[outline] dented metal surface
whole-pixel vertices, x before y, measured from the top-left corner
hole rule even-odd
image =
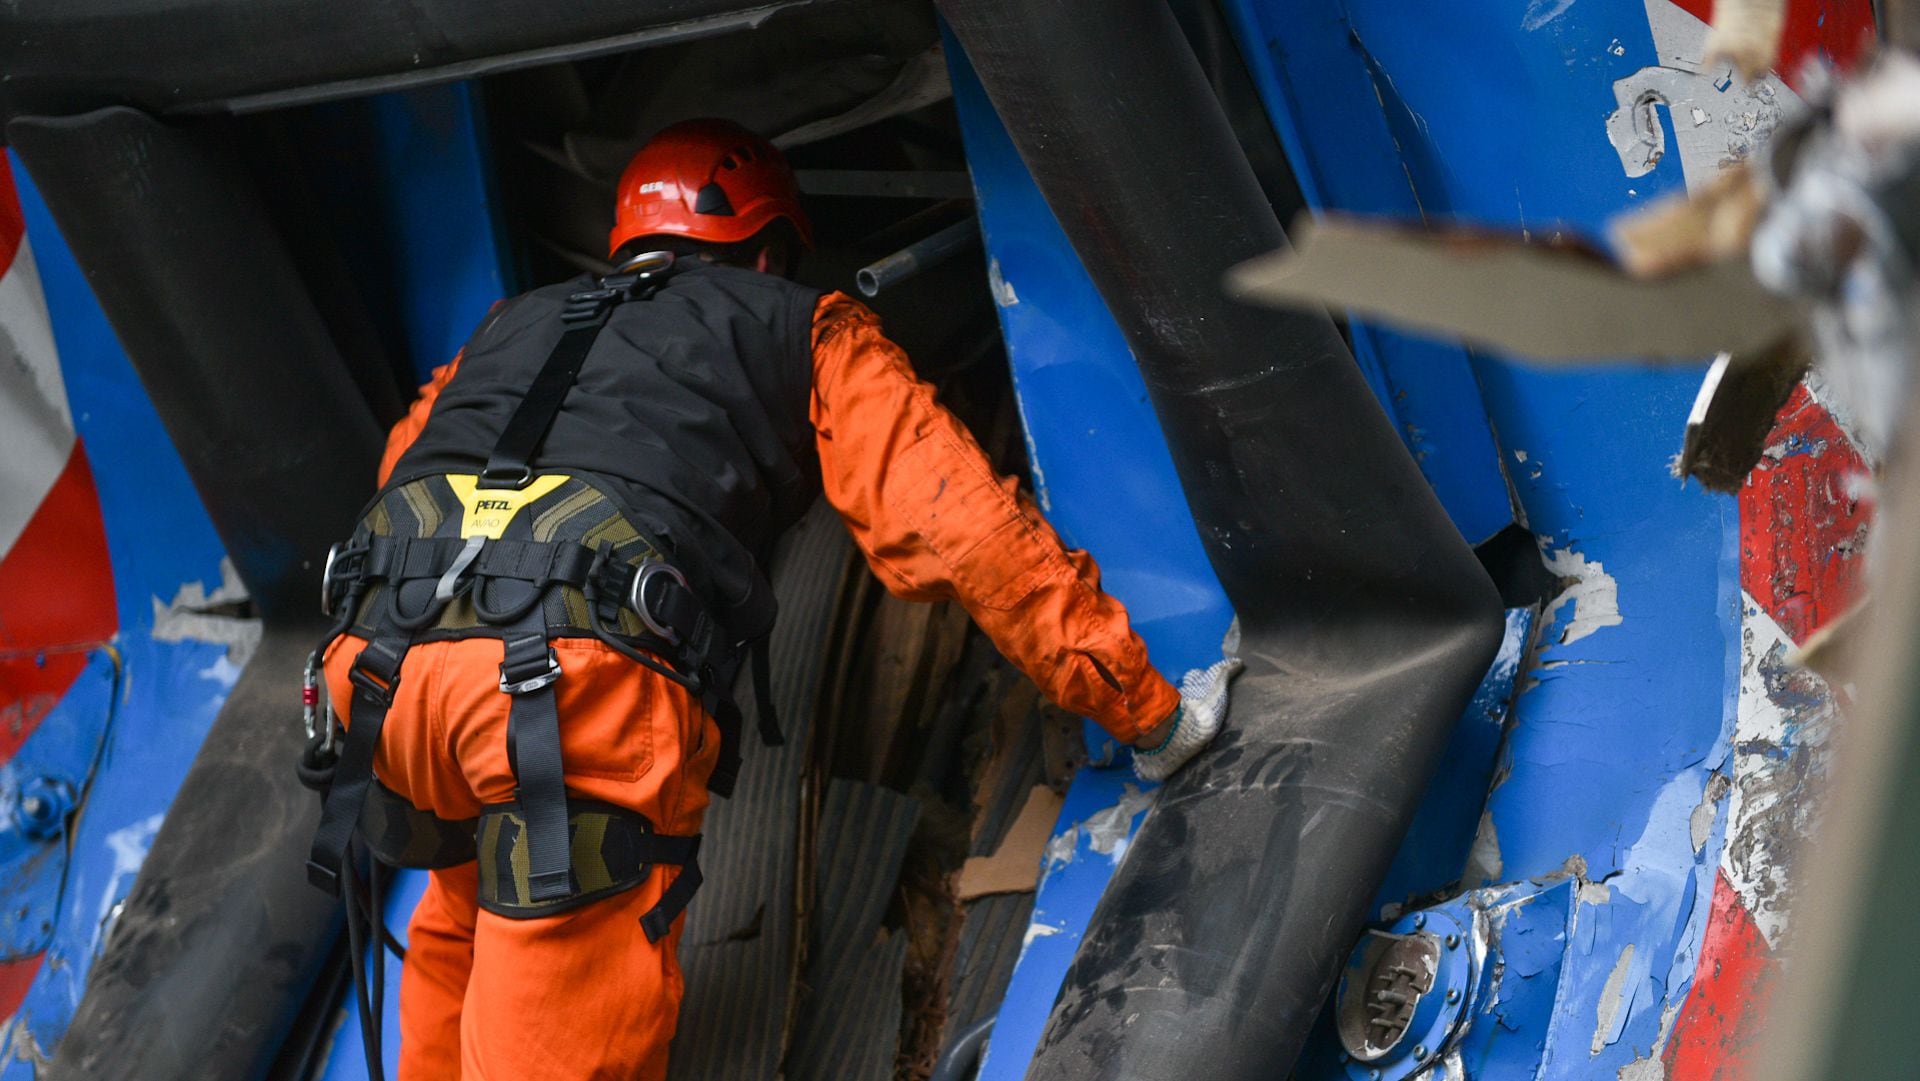
[[[1821,772],[1832,698],[1817,679],[1785,668],[1786,649],[1804,637],[1768,625],[1773,611],[1810,632],[1852,585],[1865,515],[1844,478],[1860,460],[1827,413],[1802,394],[1740,499],[1711,496],[1662,475],[1678,444],[1700,372],[1540,374],[1480,355],[1471,359],[1520,522],[1537,536],[1543,561],[1560,580],[1521,675],[1494,783],[1463,864],[1475,901],[1496,915],[1497,994],[1438,1073],[1546,1078],[1708,1078],[1742,1041],[1791,895],[1793,849]],[[1600,235],[1609,216],[1656,195],[1700,186],[1723,162],[1749,154],[1794,92],[1775,76],[1749,86],[1703,67],[1704,3],[1634,0],[1532,5],[1525,14],[1465,8],[1429,12],[1364,0],[1283,6],[1231,2],[1242,44],[1318,206],[1358,212],[1447,217],[1543,235]],[[1824,2],[1796,13],[1783,68],[1823,49],[1848,58],[1868,5]],[[1435,58],[1493,55],[1498,63],[1462,67]],[[1339,1066],[1322,1054],[1303,1073],[1326,1078]],[[1352,89],[1363,82],[1384,90],[1365,100]]]

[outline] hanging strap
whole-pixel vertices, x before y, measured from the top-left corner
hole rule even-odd
[[[767,746],[783,746],[785,741],[779,722],[773,697],[770,661],[770,641],[763,637],[751,646],[750,662],[758,727],[763,744]]]
[[[511,696],[508,730],[508,757],[516,778],[515,800],[526,825],[530,897],[535,901],[553,900],[569,895],[570,840],[555,684],[562,674],[548,640],[542,606],[535,605],[505,633],[499,688]]]
[[[341,875],[350,840],[358,824],[374,775],[373,764],[381,733],[399,683],[402,663],[411,643],[406,636],[379,636],[370,641],[353,662],[349,677],[353,692],[349,707],[347,736],[329,790],[324,799],[321,820],[314,837],[306,867],[310,883],[336,897],[341,894]]]

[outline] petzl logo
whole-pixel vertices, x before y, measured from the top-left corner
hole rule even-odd
[[[475,511],[503,511],[512,509],[512,503],[506,500],[483,499],[476,502]]]

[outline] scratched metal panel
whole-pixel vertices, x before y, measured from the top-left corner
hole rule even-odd
[[[898,884],[900,871],[920,812],[919,800],[879,786],[836,778],[829,782],[819,821],[815,866],[815,917],[810,928],[806,980],[815,987],[832,987],[844,968],[879,929]]]
[[[789,1075],[796,1081],[889,1081],[893,1076],[902,1016],[901,982],[909,943],[905,932],[883,933],[857,950],[839,979],[816,992],[822,1000],[821,1023],[808,1031],[808,1039],[796,1045]]]
[[[787,1028],[798,961],[794,906],[800,847],[807,842],[801,827],[802,777],[807,765],[816,694],[826,669],[829,633],[844,582],[851,542],[835,514],[823,501],[784,539],[774,562],[773,577],[781,614],[771,641],[773,693],[786,738],[784,747],[760,747],[747,733],[744,765],[734,796],[716,801],[707,814],[701,863],[707,880],[688,912],[680,953],[686,992],[669,1060],[669,1076],[676,1081],[775,1077],[786,1049]]]
[[[839,779],[830,781],[820,816],[814,882],[816,905],[811,926],[805,980],[810,990],[796,1030],[789,1071],[794,1081],[830,1081],[837,1078],[885,1080],[890,1077],[899,1040],[902,1009],[902,974],[908,937],[903,933],[886,934],[880,926],[897,887],[901,867],[920,812],[919,800],[876,785]]]
[[[949,1040],[977,1020],[995,1013],[999,1008],[1024,943],[1035,900],[1034,892],[989,895],[964,904],[961,916],[962,925],[952,967],[946,1031]]]

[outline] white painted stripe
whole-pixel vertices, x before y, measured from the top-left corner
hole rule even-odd
[[[1679,155],[1688,191],[1697,191],[1731,161],[1749,156],[1780,118],[1785,107],[1798,101],[1797,95],[1773,73],[1748,85],[1723,65],[1711,72],[1702,66],[1709,26],[1670,0],[1645,0],[1649,26],[1658,57],[1658,67],[1645,69],[1623,81],[1640,93],[1655,93],[1668,105],[1676,145],[1666,149]]]
[[[37,270],[29,247],[24,238],[11,266],[0,278],[0,559],[10,550],[67,464],[76,438]]]
[[[1817,802],[1811,790],[1825,772],[1828,739],[1835,717],[1832,695],[1820,677],[1787,661],[1794,644],[1769,614],[1742,591],[1742,662],[1726,835],[1720,865],[1766,941],[1779,946],[1792,901],[1794,852],[1811,832]]]
[[[36,261],[28,241],[23,238],[11,267],[0,278],[0,327],[4,327],[11,343],[7,349],[19,356],[33,373],[42,396],[60,415],[69,431],[73,428],[66,390]]]

